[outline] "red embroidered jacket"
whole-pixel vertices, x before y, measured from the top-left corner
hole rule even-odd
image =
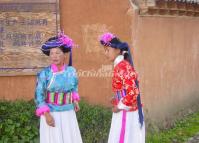
[[[137,80],[137,74],[134,69],[127,60],[122,60],[121,62],[116,65],[113,72],[112,87],[113,90],[116,95],[114,99],[119,99],[116,97],[118,92],[121,96],[122,97],[118,100],[114,100],[113,103],[113,104],[117,105],[119,109],[123,109],[127,110],[134,111],[138,109],[137,104],[137,97],[139,93],[139,90],[136,85],[135,80],[136,78]]]

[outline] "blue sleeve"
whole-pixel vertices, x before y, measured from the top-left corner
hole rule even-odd
[[[76,70],[74,70],[74,78],[73,76],[74,80],[74,87],[73,91],[79,92],[78,91],[78,79]]]
[[[47,79],[45,73],[44,69],[42,72],[41,70],[41,72],[37,74],[37,81],[35,93],[35,100],[37,107],[38,108],[42,106],[46,105],[45,99],[46,85],[47,80],[45,79]]]
[[[73,86],[72,91],[78,92],[78,80],[77,73],[75,68],[71,66],[70,69],[69,73],[70,71],[71,74],[71,78],[70,76],[71,79],[72,84],[73,82]]]
[[[78,102],[80,99],[80,97],[78,91],[78,79],[76,69],[72,67],[70,67],[70,73],[72,73],[71,79],[73,84],[72,92],[72,96],[73,102],[76,101]]]

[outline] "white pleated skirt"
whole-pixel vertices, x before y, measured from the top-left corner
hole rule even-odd
[[[108,141],[108,143],[145,143],[145,125],[143,124],[142,128],[140,127],[138,111],[135,111],[122,113],[126,111],[121,111],[117,113],[113,113],[112,118],[111,126]]]
[[[50,113],[53,117],[55,121],[55,127],[52,127],[47,124],[46,121],[45,117],[42,115],[40,119],[40,143],[82,143],[82,140],[78,124],[75,111],[73,110],[69,110],[71,111],[53,112]]]

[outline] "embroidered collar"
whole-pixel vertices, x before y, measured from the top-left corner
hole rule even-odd
[[[53,72],[53,73],[60,72],[58,69],[58,68],[55,64],[51,64],[51,68]],[[61,71],[63,71],[65,68],[65,64],[61,67]]]
[[[123,60],[124,60],[124,56],[122,55],[120,55],[116,57],[114,61],[114,67],[118,64]]]

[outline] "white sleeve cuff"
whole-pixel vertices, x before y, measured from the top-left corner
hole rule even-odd
[[[131,108],[122,103],[122,99],[121,99],[118,104],[117,106],[119,110],[120,109],[123,110],[121,109],[126,110],[127,110],[127,111]]]

